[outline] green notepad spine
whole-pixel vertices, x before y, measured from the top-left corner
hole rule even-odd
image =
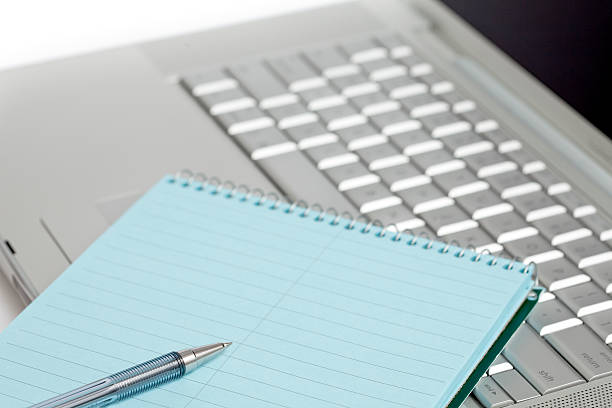
[[[447,406],[447,408],[459,408],[464,401],[468,396],[489,367],[501,352],[512,336],[518,329],[538,302],[539,297],[544,289],[540,287],[534,287],[523,303],[497,339],[473,371],[464,384]]]

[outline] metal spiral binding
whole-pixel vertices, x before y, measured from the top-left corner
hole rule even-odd
[[[378,230],[375,236],[382,238],[393,228],[394,233],[391,239],[395,242],[401,242],[403,234],[411,236],[406,243],[410,246],[416,246],[420,239],[426,241],[422,246],[423,250],[433,249],[434,243],[439,242],[445,245],[438,251],[444,255],[450,252],[452,246],[460,249],[452,254],[458,258],[463,258],[468,250],[475,254],[469,259],[473,262],[480,262],[483,256],[488,255],[494,257],[487,262],[491,266],[497,265],[499,258],[495,256],[486,248],[478,252],[474,246],[470,245],[463,247],[455,240],[448,242],[434,239],[425,232],[415,235],[411,229],[400,231],[396,224],[385,225],[379,220],[368,220],[363,214],[356,217],[346,211],[340,214],[332,207],[326,209],[319,204],[308,205],[304,200],[285,201],[275,193],[271,192],[267,194],[259,188],[252,189],[245,185],[236,185],[230,181],[222,181],[215,177],[209,178],[204,173],[194,173],[189,170],[183,170],[176,173],[170,182],[175,182],[184,187],[194,186],[198,190],[203,190],[207,187],[213,187],[212,194],[219,194],[224,190],[230,190],[224,195],[228,198],[233,198],[238,194],[242,195],[240,200],[246,202],[255,197],[254,205],[261,206],[272,200],[272,204],[268,208],[272,210],[277,210],[282,202],[289,206],[284,210],[287,214],[292,214],[298,211],[298,215],[303,218],[307,218],[313,210],[317,214],[313,221],[322,222],[328,216],[334,216],[329,225],[336,226],[343,219],[349,222],[344,227],[349,230],[355,229],[355,225],[360,222],[364,225],[359,231],[364,234],[368,234],[374,229]],[[514,266],[519,260],[515,257],[507,264],[502,266],[508,270],[514,270]],[[521,273],[526,273],[534,262],[530,262],[518,271]],[[537,268],[534,268],[533,280],[538,286]]]

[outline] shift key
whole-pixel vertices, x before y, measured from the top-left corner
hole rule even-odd
[[[545,336],[546,340],[564,357],[589,381],[612,374],[612,350],[586,326],[582,325],[564,330]]]
[[[585,382],[538,334],[526,324],[523,324],[510,340],[503,354],[513,365],[542,395]]]

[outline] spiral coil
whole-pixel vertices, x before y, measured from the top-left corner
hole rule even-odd
[[[492,266],[497,265],[501,260],[486,248],[478,252],[474,246],[470,245],[463,247],[455,240],[448,242],[441,240],[437,241],[424,231],[417,236],[409,229],[402,231],[394,224],[385,226],[380,220],[368,220],[363,214],[356,217],[346,211],[340,214],[332,207],[325,209],[319,204],[308,205],[304,200],[286,201],[273,192],[267,194],[258,188],[252,189],[244,185],[237,186],[231,181],[222,181],[215,177],[208,178],[202,173],[194,173],[189,170],[183,170],[176,173],[169,181],[185,187],[193,187],[197,190],[204,190],[208,187],[212,187],[211,194],[219,194],[224,190],[229,191],[224,195],[228,198],[233,198],[241,194],[240,200],[246,202],[254,198],[253,205],[262,206],[271,201],[272,203],[268,208],[272,210],[277,210],[282,202],[288,206],[283,211],[288,214],[296,213],[303,218],[308,218],[312,212],[317,212],[314,222],[323,222],[328,215],[333,217],[329,224],[333,226],[339,226],[342,220],[348,221],[343,227],[349,230],[354,230],[357,224],[361,223],[363,227],[358,230],[365,235],[376,229],[375,236],[383,238],[391,229],[395,229],[391,241],[400,242],[406,235],[408,246],[416,246],[422,240],[422,249],[431,250],[437,242],[444,245],[438,250],[442,254],[452,253],[456,258],[464,258],[468,251],[474,254],[468,258],[473,262],[480,262],[484,256],[489,256],[488,264]],[[521,273],[525,273],[534,265],[532,278],[538,286],[537,270],[534,263],[530,263],[517,270]],[[508,270],[514,270],[516,264],[521,261],[515,257],[501,267]]]

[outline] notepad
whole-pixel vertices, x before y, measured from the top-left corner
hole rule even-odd
[[[239,191],[167,177],[146,193],[0,335],[0,407],[25,407],[170,351],[222,341],[233,341],[233,346],[205,366],[182,379],[118,404],[120,408],[137,407],[239,408],[442,407],[449,403],[523,304],[533,286],[532,269],[525,265],[414,237],[340,218],[331,211],[324,213]]]

